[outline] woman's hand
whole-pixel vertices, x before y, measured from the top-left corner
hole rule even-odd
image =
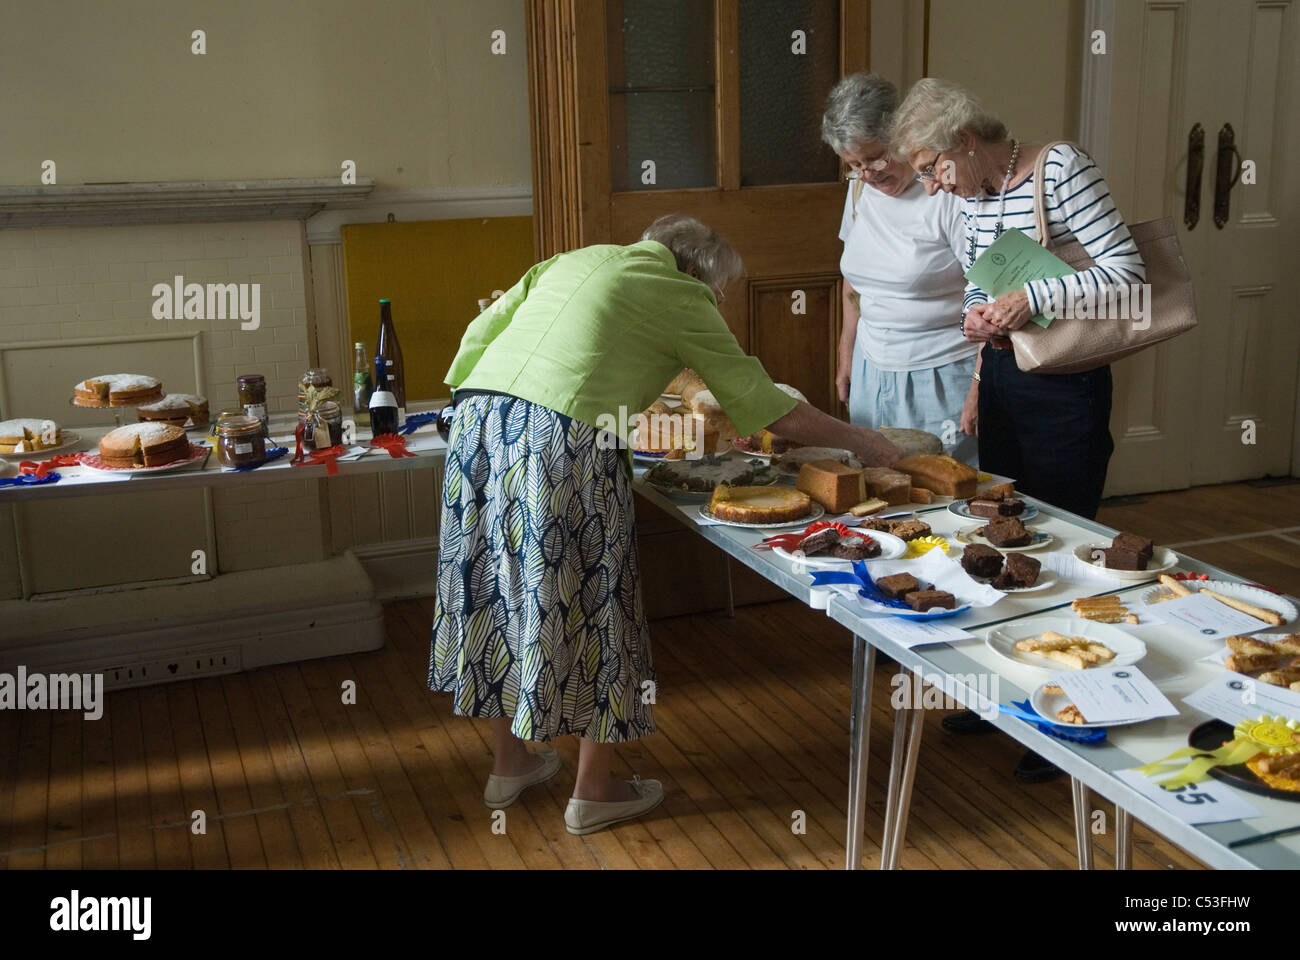
[[[970,436],[978,436],[978,399],[979,383],[973,381],[964,401],[960,416],[960,430]]]
[[[842,358],[839,363],[836,381],[837,393],[840,401],[846,405],[849,401],[849,392],[851,380],[851,374],[852,364],[851,359],[847,364]]]
[[[1007,333],[1022,328],[1032,317],[1027,296],[1024,290],[1016,290],[1005,294],[992,302],[984,313],[984,319],[994,326]]]
[[[999,338],[1005,337],[1004,329],[989,322],[989,314],[993,306],[990,302],[974,305],[967,313],[964,323],[964,329],[966,340],[973,342],[987,342]]]
[[[865,466],[891,466],[904,456],[903,449],[887,439],[877,431],[866,428],[861,428],[862,440],[853,450],[863,461]]]

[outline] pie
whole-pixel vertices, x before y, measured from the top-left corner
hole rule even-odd
[[[778,523],[797,520],[806,516],[811,510],[811,499],[803,492],[787,487],[745,486],[733,486],[723,483],[714,489],[709,505],[709,512],[718,519],[741,523],[764,524]]]

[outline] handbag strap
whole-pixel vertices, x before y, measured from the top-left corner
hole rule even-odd
[[[1035,186],[1034,197],[1034,221],[1040,245],[1047,249],[1051,248],[1050,232],[1047,220],[1044,179],[1047,160],[1050,151],[1060,145],[1070,146],[1085,156],[1089,155],[1071,140],[1055,140],[1044,145],[1037,156],[1033,173]]]

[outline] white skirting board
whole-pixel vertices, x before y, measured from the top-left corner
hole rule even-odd
[[[46,600],[0,602],[0,671],[11,672],[21,663],[31,672],[104,672],[106,688],[143,685],[207,674],[231,673],[260,666],[379,649],[385,641],[382,607],[367,573],[356,557],[347,553],[323,562],[220,575],[209,581]]]
[[[353,551],[364,567],[374,586],[376,598],[383,601],[436,595],[437,555],[438,542],[436,538],[423,538],[354,547]]]

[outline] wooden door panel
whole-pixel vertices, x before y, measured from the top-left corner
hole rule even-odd
[[[836,410],[837,399],[834,391],[835,355],[839,317],[838,277],[825,275],[753,281],[749,284],[750,352],[761,360],[769,375],[778,382],[788,384],[803,392],[811,404],[828,412]]]

